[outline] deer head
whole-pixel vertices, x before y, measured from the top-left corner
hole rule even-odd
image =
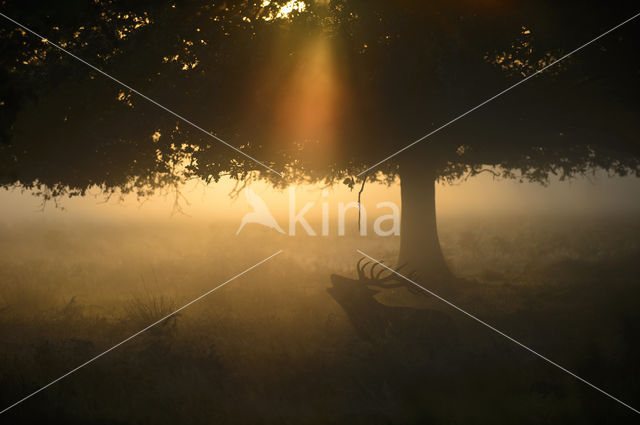
[[[375,271],[377,264],[373,264],[369,269],[368,277],[365,269],[372,263],[368,262],[362,263],[366,258],[361,258],[357,264],[358,280],[347,278],[337,275],[331,275],[332,286],[326,290],[340,304],[344,307],[344,303],[368,304],[377,303],[374,298],[375,294],[379,293],[379,290],[371,289],[370,287],[388,288],[397,287],[402,285],[391,283],[395,277],[394,273],[390,273],[383,277],[381,276],[385,270],[382,269],[377,272]]]
[[[382,267],[378,263],[372,264],[363,258],[358,261],[357,266],[358,280],[336,275],[331,276],[332,287],[326,289],[331,296],[344,310],[359,336],[367,340],[378,340],[387,336],[391,328],[398,325],[416,312],[417,310],[403,307],[393,307],[385,305],[376,300],[375,295],[381,291],[375,288],[393,288],[404,287],[411,290],[416,289],[413,285],[389,270]],[[400,271],[401,267],[394,269]]]

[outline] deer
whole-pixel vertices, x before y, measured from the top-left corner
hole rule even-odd
[[[455,333],[453,322],[446,313],[431,309],[420,309],[401,306],[391,306],[383,304],[374,297],[383,290],[395,288],[405,288],[415,295],[429,296],[404,279],[397,277],[396,273],[384,268],[376,271],[378,264],[367,261],[363,263],[367,258],[361,258],[356,265],[358,279],[347,278],[339,275],[331,275],[332,286],[327,288],[327,292],[344,310],[357,335],[363,340],[374,343],[380,343],[390,338],[397,339],[415,339],[416,344],[430,342],[442,343],[450,340]],[[403,266],[393,269],[398,273]]]

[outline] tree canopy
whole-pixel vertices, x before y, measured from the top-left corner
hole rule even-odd
[[[0,28],[0,107],[1,113],[0,184],[52,190],[54,194],[82,194],[90,186],[142,194],[192,178],[215,181],[226,175],[236,179],[263,178],[278,186],[297,181],[353,182],[358,173],[635,14],[633,2],[470,1],[367,0],[297,1],[187,1],[79,0],[63,2],[3,0],[1,12],[283,174],[276,175],[5,19]],[[600,168],[619,174],[640,173],[638,106],[640,63],[636,54],[640,40],[632,35],[639,23],[630,22],[373,170],[368,177],[393,181],[403,163],[428,163],[437,169],[436,177],[450,181],[488,168],[502,176],[545,182],[553,173],[563,178]]]

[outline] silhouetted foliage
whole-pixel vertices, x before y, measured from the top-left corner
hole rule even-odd
[[[336,182],[355,174],[632,15],[632,2],[581,2],[578,17],[574,2],[513,2],[505,0],[444,2],[362,0],[317,2],[280,20],[277,13],[283,2],[236,1],[217,2],[75,1],[65,3],[2,1],[2,11],[89,62],[285,174],[283,180],[5,20],[1,28],[2,185],[44,186],[54,193],[82,193],[89,186],[145,192],[195,176],[212,182],[227,174],[237,179],[266,178],[277,184],[306,179]],[[433,158],[438,178],[455,179],[493,165],[499,175],[545,182],[551,173],[566,177],[601,167],[618,174],[638,173],[637,108],[632,101],[638,96],[638,40],[632,37],[633,22],[378,168],[391,180],[403,160]],[[329,40],[334,76],[341,89],[332,148],[314,134],[289,134],[273,130],[275,105],[280,101],[292,73],[318,37]]]

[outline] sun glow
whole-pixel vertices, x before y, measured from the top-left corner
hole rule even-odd
[[[317,141],[324,145],[331,144],[334,134],[336,123],[337,106],[339,102],[339,84],[335,71],[332,52],[328,40],[322,37],[318,38],[309,42],[297,65],[288,77],[275,110],[276,114],[275,123],[281,139],[300,142],[305,141]]]
[[[306,4],[304,1],[296,0],[291,0],[286,3],[280,6],[275,13],[272,10],[267,16],[263,17],[264,20],[269,21],[276,19],[288,19],[290,15],[294,12],[300,13],[306,10]],[[272,2],[269,0],[264,0],[261,6],[266,7],[270,6]]]

